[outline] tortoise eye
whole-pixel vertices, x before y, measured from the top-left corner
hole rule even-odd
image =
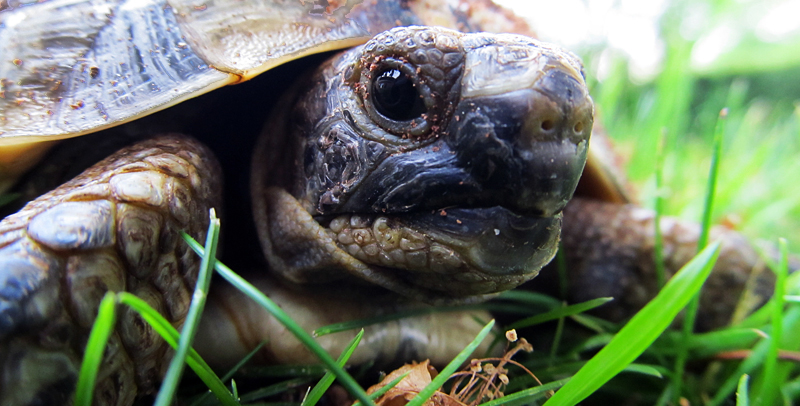
[[[391,120],[398,121],[407,121],[419,117],[426,112],[425,102],[417,90],[414,82],[405,73],[398,69],[393,68],[389,68],[381,71],[375,76],[372,84],[372,88],[370,93],[375,107],[378,113]]]

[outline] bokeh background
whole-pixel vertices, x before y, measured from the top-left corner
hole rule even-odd
[[[542,39],[568,47],[583,58],[600,120],[615,141],[642,204],[653,208],[656,196],[662,196],[665,213],[695,220],[701,217],[711,155],[714,130],[721,108],[728,107],[729,115],[723,123],[724,136],[720,174],[714,214],[715,221],[741,231],[751,237],[775,242],[778,237],[788,238],[791,251],[800,253],[800,44],[800,0],[558,0],[494,0],[528,19]],[[656,188],[656,151],[663,144],[662,188]]]

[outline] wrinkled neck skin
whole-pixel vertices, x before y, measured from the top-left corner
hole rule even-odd
[[[522,36],[459,33],[442,29],[407,27],[382,33],[367,44],[334,57],[302,84],[294,102],[288,101],[271,118],[256,154],[253,176],[254,209],[262,244],[272,269],[293,282],[309,284],[353,280],[378,285],[406,297],[437,304],[474,302],[517,286],[534,277],[557,251],[561,224],[561,211],[572,195],[585,162],[593,110],[576,57]]]

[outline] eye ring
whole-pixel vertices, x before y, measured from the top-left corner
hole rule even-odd
[[[386,131],[402,138],[420,139],[429,133],[431,128],[429,113],[434,105],[430,90],[420,79],[413,65],[405,61],[392,58],[386,58],[363,65],[359,88],[362,101],[365,109],[370,118],[378,125]]]

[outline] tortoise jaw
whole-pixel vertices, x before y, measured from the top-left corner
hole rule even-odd
[[[470,271],[486,279],[495,278],[508,278],[518,281],[526,281],[536,276],[540,268],[549,263],[557,249],[561,226],[561,215],[547,216],[522,215],[500,206],[486,208],[452,208],[435,212],[418,213],[402,216],[404,222],[409,227],[413,227],[439,243],[448,246],[460,255],[469,266]]]
[[[406,296],[430,302],[469,301],[514,287],[532,278],[556,253],[561,224],[560,213],[572,196],[586,159],[593,110],[577,59],[525,37],[474,35],[418,27],[393,30],[361,48],[346,52],[316,72],[292,114],[273,114],[279,125],[269,125],[269,132],[291,131],[287,143],[291,154],[272,155],[286,176],[271,176],[282,180],[281,203],[271,203],[264,221],[272,236],[262,239],[271,266],[294,282],[325,282],[348,274]],[[374,103],[376,78],[402,77],[408,80],[391,85],[411,91],[417,88],[428,109],[420,124],[385,108],[388,104]],[[435,57],[442,53],[459,58]],[[408,90],[402,83],[416,83]]]
[[[427,300],[447,298],[467,298],[508,290],[536,276],[541,268],[551,260],[557,249],[561,225],[561,216],[544,217],[520,215],[501,207],[485,208],[452,208],[444,210],[393,214],[341,214],[328,221],[317,220],[332,233],[338,247],[365,264],[390,272],[408,287],[420,293]]]
[[[260,191],[262,206],[259,231],[264,251],[273,271],[296,283],[315,284],[339,281],[358,286],[365,281],[406,297],[434,304],[451,304],[481,301],[492,295],[515,287],[535,277],[541,267],[549,261],[556,252],[561,226],[561,214],[554,217],[523,217],[501,207],[464,209],[448,209],[447,213],[426,211],[401,214],[343,214],[313,217],[295,197],[282,188],[272,186]]]
[[[519,216],[504,208],[450,209],[445,217],[439,212],[419,212],[400,214],[343,214],[313,217],[298,200],[283,188],[272,186],[260,191],[263,218],[257,219],[263,249],[273,271],[295,283],[316,284],[338,281],[354,286],[369,282],[406,297],[434,304],[452,304],[482,301],[493,294],[513,288],[536,276],[540,268],[551,259],[556,250],[561,226],[561,215],[545,218]]]

